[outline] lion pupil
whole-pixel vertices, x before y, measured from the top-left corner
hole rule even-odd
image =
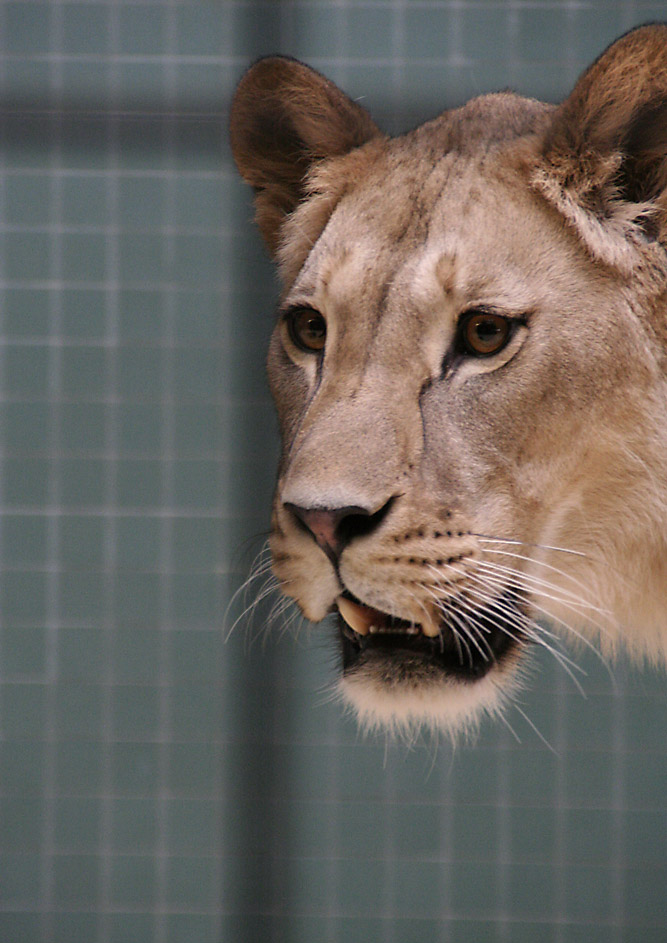
[[[485,344],[491,343],[497,338],[500,333],[500,326],[498,323],[488,320],[477,323],[477,333],[480,340]]]
[[[321,320],[316,318],[311,318],[307,324],[307,332],[310,338],[310,339],[317,340],[321,339],[324,335],[324,329]]]
[[[487,338],[498,333],[500,328],[495,324],[491,324],[488,322],[482,322],[478,328],[478,332],[483,338]]]
[[[310,346],[315,347],[321,347],[325,338],[326,332],[326,328],[324,320],[321,316],[309,316],[303,326],[304,341]]]

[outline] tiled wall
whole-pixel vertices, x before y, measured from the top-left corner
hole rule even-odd
[[[594,657],[583,657],[585,700],[564,672],[545,659],[522,706],[539,733],[517,712],[508,717],[521,743],[502,725],[488,726],[475,747],[399,747],[362,739],[323,693],[334,676],[333,647],[325,629],[290,637],[239,628],[224,645],[223,621],[230,594],[264,541],[275,454],[275,432],[262,367],[276,287],[251,222],[250,195],[235,178],[226,143],[226,109],[235,83],[249,61],[271,50],[301,56],[336,79],[395,131],[478,92],[511,85],[523,92],[556,100],[613,36],[641,21],[667,18],[667,4],[631,2],[408,2],[204,2],[192,1],[5,2],[0,7],[2,141],[0,207],[0,943],[222,943],[255,940],[480,943],[663,943],[666,938],[664,808],[666,711],[659,676],[616,668],[616,686]]]

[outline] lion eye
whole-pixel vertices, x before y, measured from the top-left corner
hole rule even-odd
[[[320,313],[311,308],[295,308],[288,312],[286,319],[290,338],[297,348],[307,352],[319,352],[323,350],[326,340],[326,321]]]
[[[493,313],[480,311],[473,311],[463,316],[459,323],[459,337],[464,351],[470,355],[478,357],[490,356],[499,352],[508,342],[512,333],[512,326],[510,321],[506,318]]]

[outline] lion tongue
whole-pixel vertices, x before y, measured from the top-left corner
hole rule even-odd
[[[344,596],[339,596],[336,601],[340,614],[347,624],[358,634],[364,636],[368,634],[373,627],[381,628],[388,623],[388,616],[374,609],[352,601]],[[440,630],[436,621],[429,617],[422,621],[419,627],[424,635],[428,637],[438,637]]]

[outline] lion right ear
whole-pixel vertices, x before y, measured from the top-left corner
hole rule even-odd
[[[555,112],[542,142],[541,160],[533,182],[577,230],[595,256],[613,265],[632,268],[631,243],[647,236],[667,240],[667,24],[656,23],[634,29],[612,44],[581,77],[570,95]]]
[[[239,83],[231,108],[230,132],[232,152],[241,177],[254,188],[258,225],[271,254],[275,256],[279,244],[281,225],[303,197],[305,180],[313,164],[327,158],[343,155],[381,133],[365,110],[351,100],[330,81],[303,63],[287,57],[276,56],[260,60],[248,70]]]

